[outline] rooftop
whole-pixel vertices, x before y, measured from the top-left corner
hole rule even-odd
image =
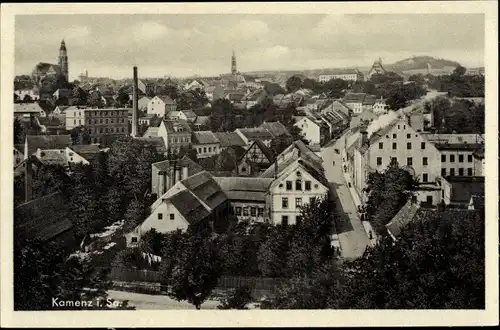
[[[246,144],[236,132],[215,132],[214,134],[220,142],[220,146],[224,148],[232,146],[245,146]]]
[[[247,139],[251,140],[258,139],[266,140],[270,140],[274,138],[273,134],[272,134],[263,128],[240,128],[238,129]]]
[[[269,187],[274,180],[271,178],[253,178],[231,177],[215,177],[214,179],[219,185],[228,197],[229,200],[250,201],[257,201],[264,202],[266,193],[268,192]]]
[[[184,190],[174,195],[168,199],[177,209],[183,216],[188,222],[191,225],[198,223],[209,216],[209,212],[193,194],[189,191]]]
[[[220,143],[219,139],[217,137],[213,132],[209,131],[196,131],[194,132],[193,133],[193,139],[192,143],[195,144],[215,144]]]
[[[188,189],[201,200],[205,202],[208,206],[212,210],[227,200],[227,197],[224,193],[220,187],[209,173],[205,171],[201,171],[181,181],[184,186]]]
[[[28,147],[28,155],[32,155],[39,149],[43,150],[50,149],[52,150],[57,149],[64,149],[67,147],[71,146],[72,141],[70,135],[28,135],[26,136]]]

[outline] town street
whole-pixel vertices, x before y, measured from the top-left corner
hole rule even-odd
[[[331,146],[322,149],[321,156],[324,161],[323,165],[325,170],[325,174],[331,186],[332,194],[336,204],[337,212],[341,218],[336,222],[336,228],[339,239],[343,257],[347,259],[353,259],[361,256],[369,244],[369,240],[361,221],[357,213],[356,207],[342,172],[342,159],[341,155],[336,153],[334,149],[342,150],[344,147],[344,139],[342,136]]]

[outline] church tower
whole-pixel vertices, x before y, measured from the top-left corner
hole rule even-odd
[[[235,50],[233,50],[231,62],[231,72],[234,76],[235,75],[237,74],[236,57],[234,51]]]
[[[59,59],[58,63],[61,69],[61,72],[65,77],[69,82],[68,63],[68,59],[66,46],[64,40],[62,40],[61,45],[59,51]]]

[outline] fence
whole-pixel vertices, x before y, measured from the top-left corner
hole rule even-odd
[[[274,292],[283,283],[284,279],[278,278],[245,277],[239,276],[221,276],[216,289],[228,289],[237,288],[243,286],[247,286],[251,288],[255,291],[265,291]],[[161,276],[159,271],[143,270],[134,270],[119,268],[111,268],[110,279],[115,282],[128,282],[161,283]]]

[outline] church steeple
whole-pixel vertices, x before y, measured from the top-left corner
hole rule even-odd
[[[234,50],[233,50],[232,54],[231,65],[231,72],[233,75],[237,74],[236,58]]]
[[[64,39],[63,39],[60,46],[59,51],[59,58],[58,63],[61,69],[61,74],[64,75],[67,80],[69,80],[68,63],[68,59],[66,45]]]

